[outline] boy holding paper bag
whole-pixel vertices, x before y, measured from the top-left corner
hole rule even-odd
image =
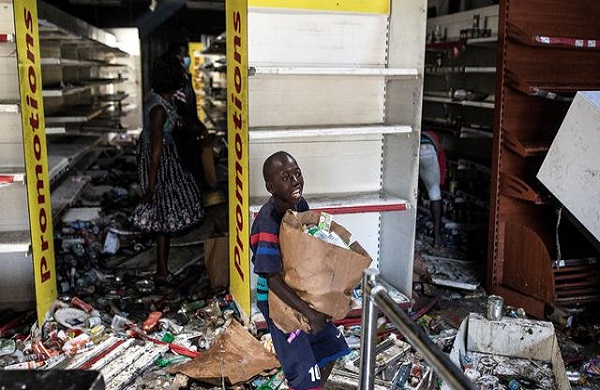
[[[310,208],[302,195],[304,182],[301,171],[295,159],[286,152],[281,151],[275,153],[266,159],[263,165],[263,173],[266,189],[272,196],[261,209],[252,225],[251,236],[252,261],[254,265],[254,272],[258,274],[257,291],[257,304],[265,318],[274,343],[275,350],[291,389],[301,390],[322,389],[333,367],[335,360],[350,352],[344,336],[331,322],[327,315],[316,310],[300,298],[296,292],[286,284],[281,274],[283,268],[279,240],[279,231],[282,218],[287,210],[306,211]],[[269,294],[274,294],[292,308],[304,315],[309,323],[311,332],[297,331],[285,333],[276,326],[269,315]]]

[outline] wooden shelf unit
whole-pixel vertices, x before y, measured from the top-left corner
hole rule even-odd
[[[568,2],[557,0],[500,0],[500,8],[498,68],[493,154],[488,258],[486,284],[488,292],[504,296],[506,304],[524,308],[529,315],[543,319],[546,306],[568,302],[584,303],[598,300],[598,296],[585,297],[573,289],[566,293],[560,286],[558,273],[553,268],[552,259],[556,259],[559,238],[563,259],[576,259],[598,256],[596,251],[576,228],[575,224],[563,221],[559,229],[557,225],[557,204],[535,177],[551,142],[558,130],[577,90],[600,90],[600,50],[592,41],[600,36],[600,10],[595,0]]]

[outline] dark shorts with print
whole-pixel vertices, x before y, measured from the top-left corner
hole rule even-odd
[[[276,352],[290,387],[297,390],[315,389],[321,386],[320,368],[350,352],[343,333],[330,323],[320,332],[316,334],[301,332],[288,344],[289,333],[285,333],[276,327],[269,316],[268,301],[258,301],[257,305],[266,319]]]

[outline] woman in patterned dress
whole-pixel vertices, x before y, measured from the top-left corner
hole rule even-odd
[[[144,106],[143,129],[139,137],[137,154],[138,162],[138,175],[143,194],[140,204],[136,208],[133,215],[133,224],[139,229],[155,236],[157,251],[157,261],[156,272],[153,276],[156,283],[165,283],[169,274],[168,260],[171,237],[179,235],[202,223],[204,216],[204,209],[202,204],[200,188],[190,172],[183,167],[174,142],[173,131],[178,124],[178,116],[172,101],[173,95],[182,85],[183,80],[180,61],[174,55],[163,55],[153,62],[152,75],[152,90],[147,97]]]

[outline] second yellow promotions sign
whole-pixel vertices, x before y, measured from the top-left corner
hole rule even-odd
[[[247,0],[226,0],[227,58],[227,96],[228,134],[229,156],[228,160],[229,182],[228,186],[230,202],[229,201],[230,290],[240,308],[246,315],[250,315],[250,263],[249,234],[250,222],[248,181],[249,183],[248,142],[248,85],[247,4]]]
[[[42,87],[40,49],[36,0],[14,0],[15,37],[17,48],[18,69],[20,90],[22,123],[28,202],[31,236],[38,324],[42,323],[46,313],[57,296],[51,208],[51,198],[49,184]]]

